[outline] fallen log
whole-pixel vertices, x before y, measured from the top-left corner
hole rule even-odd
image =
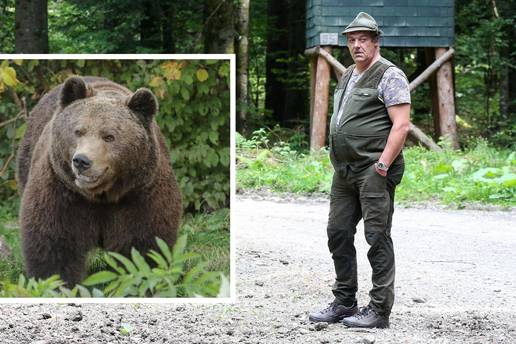
[[[420,143],[425,147],[433,151],[440,152],[442,152],[442,148],[440,147],[429,137],[420,129],[418,127],[411,123],[410,125],[409,138],[413,141]]]

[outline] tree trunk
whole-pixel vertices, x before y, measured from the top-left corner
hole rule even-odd
[[[267,5],[267,37],[266,60],[266,83],[265,108],[271,112],[276,123],[283,127],[288,127],[288,118],[285,114],[285,106],[286,88],[284,84],[280,81],[281,77],[279,73],[286,70],[286,64],[280,60],[287,58],[288,45],[287,22],[284,18],[287,18],[287,10],[285,0],[268,0]]]
[[[210,53],[231,54],[235,52],[234,44],[235,32],[234,20],[235,8],[232,1],[228,0],[205,0],[204,5],[204,49],[206,53]]]
[[[266,109],[272,111],[273,118],[281,127],[295,127],[301,123],[305,124],[309,98],[308,90],[300,85],[306,84],[307,80],[306,73],[306,60],[303,56],[305,41],[305,2],[290,0],[269,0],[267,8],[268,23],[267,28],[266,82]]]
[[[48,21],[47,0],[16,0],[15,5],[15,53],[49,53],[48,42]]]
[[[437,87],[436,74],[432,73],[429,78],[430,88],[430,93],[432,100],[432,113],[434,128],[434,132],[433,139],[438,140],[441,135],[440,121],[439,108],[439,103],[437,91]],[[430,66],[435,60],[435,55],[434,48],[425,48],[426,57],[427,65]]]
[[[501,56],[508,59],[509,61],[501,66],[500,77],[500,114],[503,122],[510,123],[510,118],[516,114],[516,68],[509,66],[508,62],[510,62],[511,52],[514,52],[516,48],[514,41],[516,38],[516,26],[508,24],[503,27],[506,34],[505,40],[508,44],[501,49]],[[513,18],[515,14],[515,9],[511,1],[501,1],[497,4],[494,0],[492,2],[493,9],[495,13],[495,17],[509,18]],[[499,17],[498,13],[502,14]]]
[[[287,0],[288,26],[287,25],[288,39],[288,52],[289,60],[287,68],[288,73],[287,78],[290,82],[285,85],[287,89],[286,93],[284,109],[284,118],[286,118],[286,123],[288,127],[294,127],[302,124],[306,126],[306,114],[309,104],[309,91],[304,87],[300,87],[299,83],[306,85],[307,79],[304,75],[306,74],[306,65],[307,61],[304,57],[305,43],[305,9],[306,1],[292,0]]]
[[[146,0],[142,2],[143,10],[143,17],[141,21],[140,28],[140,35],[141,45],[146,48],[151,49],[157,52],[161,51],[162,46],[161,25],[162,11],[161,7],[160,0]]]
[[[163,53],[176,53],[176,47],[173,31],[175,23],[176,17],[176,5],[175,1],[165,1],[162,6],[164,15],[163,22]]]
[[[245,130],[247,116],[248,100],[248,44],[249,22],[249,10],[250,0],[239,0],[238,14],[238,18],[236,27],[238,36],[236,40],[237,52],[237,129],[241,132]]]

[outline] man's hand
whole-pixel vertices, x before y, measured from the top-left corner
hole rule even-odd
[[[388,176],[387,175],[387,171],[382,170],[378,168],[377,163],[375,163],[374,166],[377,173],[384,177]]]

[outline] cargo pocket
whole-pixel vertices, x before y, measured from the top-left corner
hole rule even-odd
[[[378,96],[378,90],[375,88],[356,88],[351,91],[349,101],[349,105],[353,107],[354,112],[363,113],[367,113],[367,110],[370,105],[377,102]]]
[[[364,227],[367,239],[371,233],[385,232],[387,228],[388,216],[390,207],[389,203],[390,199],[386,190],[382,192],[363,192],[361,196],[362,210],[364,222]]]

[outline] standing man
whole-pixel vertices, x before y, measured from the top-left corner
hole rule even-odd
[[[395,271],[394,254],[391,231],[395,187],[403,179],[404,163],[401,151],[409,130],[410,96],[408,81],[403,72],[380,55],[379,39],[381,33],[375,19],[362,11],[343,31],[347,39],[347,45],[355,64],[349,67],[339,81],[334,96],[334,110],[330,125],[330,157],[335,170],[331,191],[329,219],[327,229],[329,250],[332,254],[336,273],[336,280],[332,289],[335,299],[327,308],[309,315],[310,320],[316,322],[341,322],[348,327],[385,328],[389,326],[389,318],[394,299],[394,281]],[[368,305],[358,310],[356,297],[357,287],[357,266],[354,239],[357,223],[363,218],[366,241],[370,246],[367,255],[372,268],[372,279],[373,287],[369,294],[370,300]]]

